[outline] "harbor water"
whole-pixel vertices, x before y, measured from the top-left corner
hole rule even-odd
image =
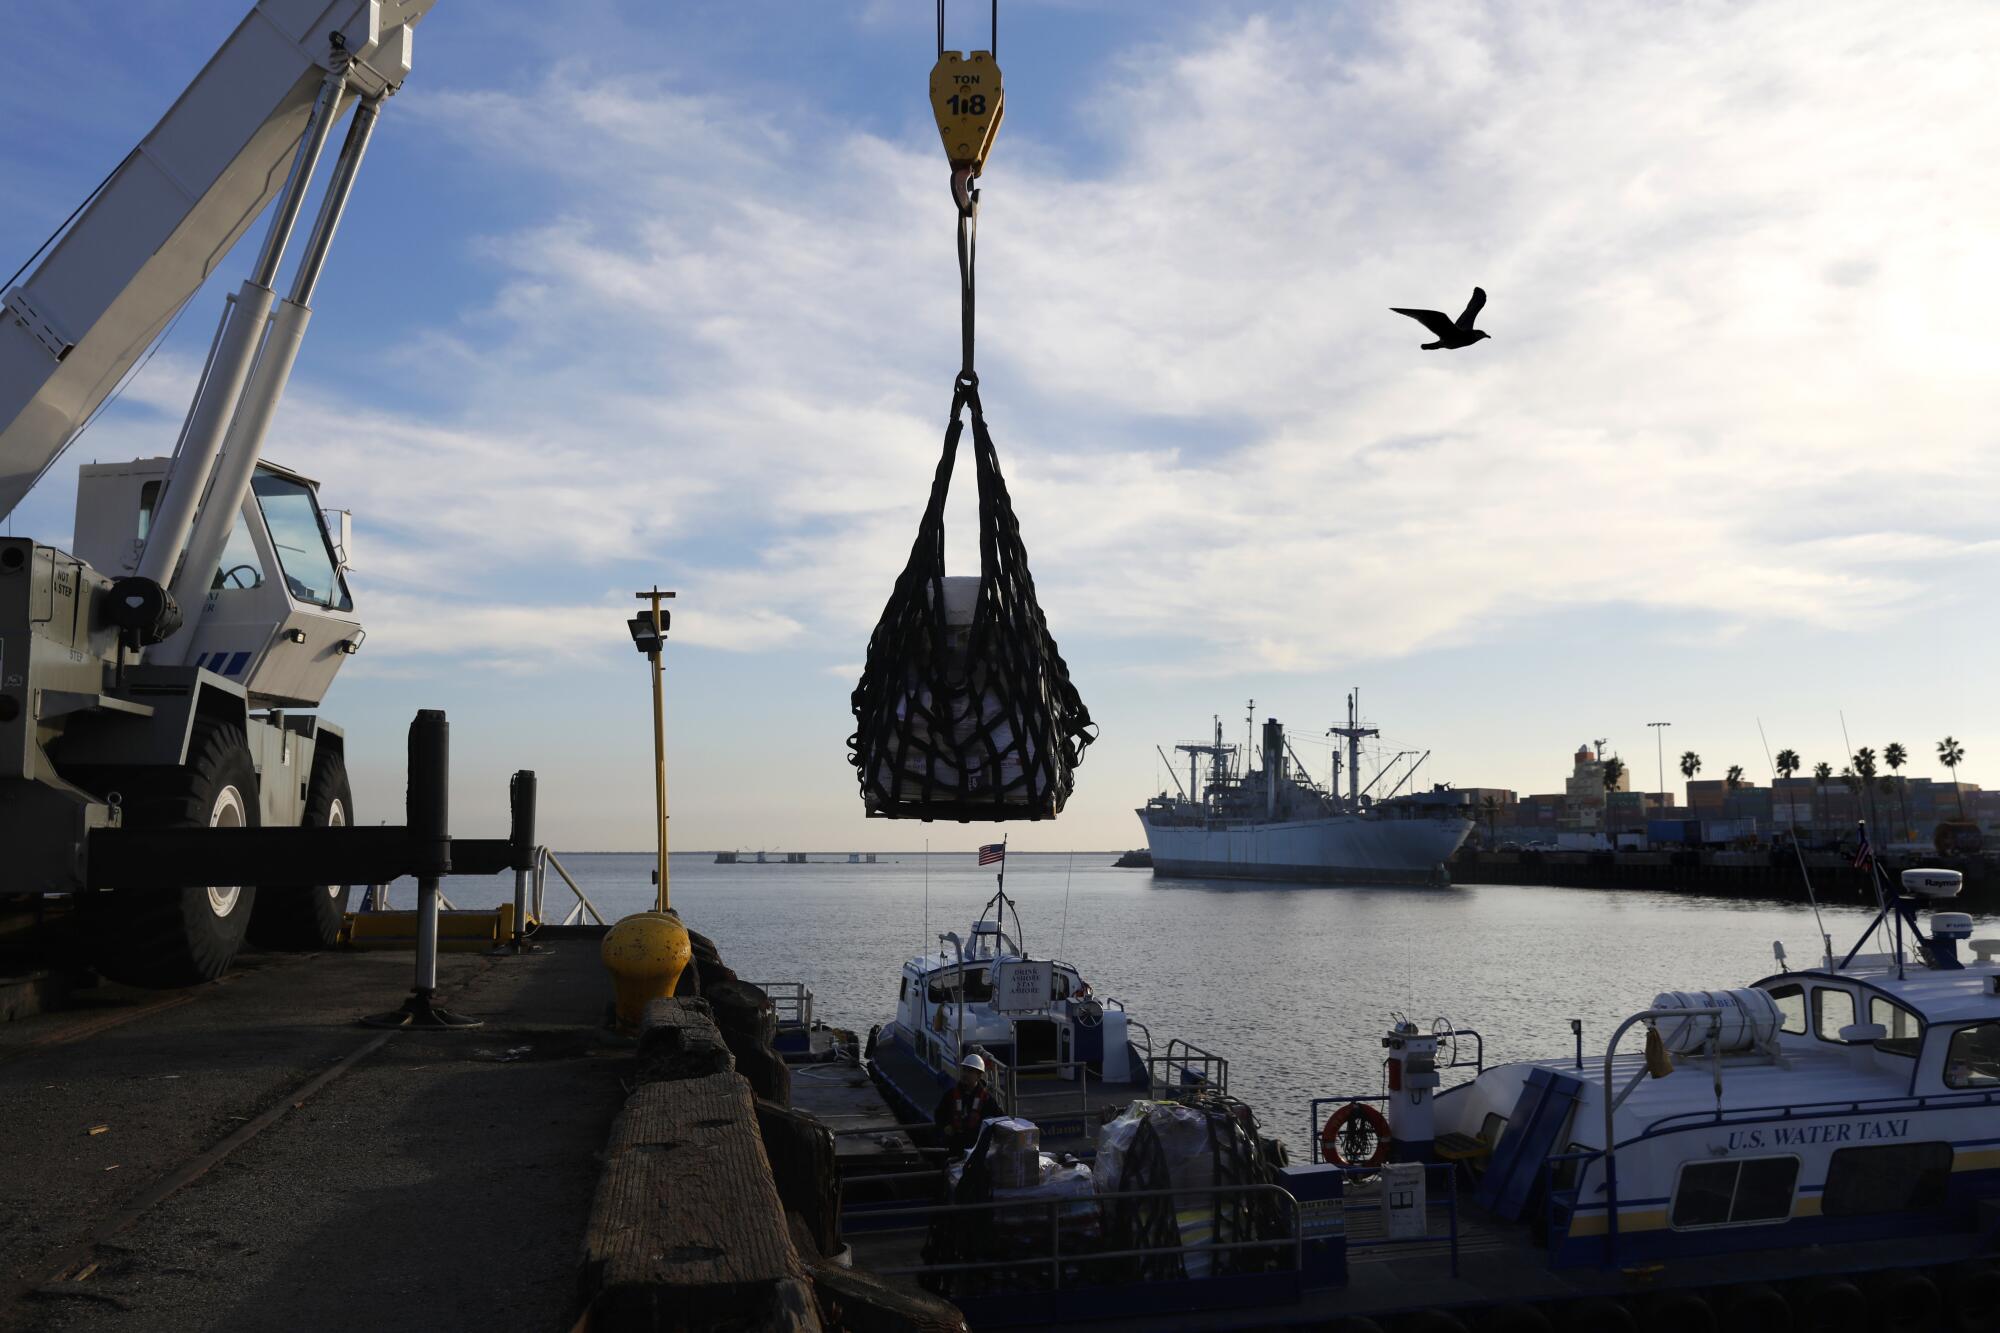
[[[1009,855],[1006,891],[1017,900],[1028,953],[1073,962],[1101,996],[1119,997],[1150,1030],[1157,1048],[1178,1036],[1231,1059],[1230,1090],[1255,1105],[1268,1126],[1301,1148],[1310,1098],[1381,1091],[1381,1036],[1396,1012],[1427,1028],[1439,1016],[1483,1034],[1488,1063],[1573,1052],[1570,1018],[1583,1019],[1585,1058],[1599,1058],[1614,1026],[1664,990],[1734,988],[1777,970],[1771,942],[1783,940],[1795,965],[1811,965],[1820,945],[1809,905],[1653,891],[1463,885],[1444,889],[1288,886],[1154,878],[1149,871],[1112,868],[1113,853]],[[876,864],[848,864],[844,855],[814,853],[806,864],[715,864],[712,852],[671,858],[672,902],[693,928],[713,937],[746,981],[804,980],[815,992],[818,1017],[861,1032],[892,1017],[902,962],[948,930],[963,934],[995,884],[970,854],[882,854]],[[558,853],[563,863],[608,919],[651,906],[650,855]],[[1874,913],[1850,896],[1820,908],[1837,950],[1846,951]],[[461,907],[511,899],[511,878],[482,883],[451,879],[446,890]],[[557,920],[574,899],[551,872],[546,906]],[[2000,919],[1976,916],[1975,936],[2000,934]],[[392,892],[399,907],[411,898],[406,883]]]

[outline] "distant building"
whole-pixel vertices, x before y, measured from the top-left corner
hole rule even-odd
[[[1603,832],[1606,827],[1607,784],[1605,780],[1606,763],[1601,754],[1594,753],[1589,745],[1583,745],[1575,752],[1573,774],[1566,780],[1563,810],[1560,817],[1560,827],[1564,832],[1580,833]],[[1629,789],[1630,773],[1622,765],[1615,782],[1609,784],[1609,791],[1622,793]]]

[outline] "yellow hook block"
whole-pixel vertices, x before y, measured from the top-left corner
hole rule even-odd
[[[1004,116],[1004,94],[1000,69],[989,51],[966,52],[942,51],[929,79],[931,100],[945,150],[955,169],[968,169],[972,176],[979,175]]]

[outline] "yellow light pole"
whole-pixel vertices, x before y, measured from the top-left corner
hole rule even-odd
[[[635,647],[648,657],[651,669],[655,756],[657,867],[657,889],[655,910],[633,914],[616,923],[607,933],[600,949],[612,977],[616,1013],[621,1026],[637,1027],[649,1002],[672,994],[692,952],[687,931],[670,909],[662,656],[671,616],[660,604],[676,594],[655,588],[635,595],[651,607],[627,622]]]
[[[656,910],[666,912],[670,906],[668,859],[668,817],[664,739],[663,650],[671,614],[662,611],[661,601],[675,597],[675,592],[660,590],[656,585],[652,590],[636,593],[638,599],[650,601],[650,617],[635,617],[633,631],[640,650],[647,654],[651,667],[656,789],[657,889]]]

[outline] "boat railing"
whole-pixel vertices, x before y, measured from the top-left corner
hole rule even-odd
[[[1321,1114],[1323,1109],[1330,1106],[1342,1106],[1352,1103],[1366,1103],[1385,1104],[1389,1101],[1387,1095],[1371,1094],[1346,1096],[1324,1096],[1311,1099],[1309,1106],[1309,1124],[1307,1138],[1310,1145],[1311,1162],[1317,1164],[1329,1161],[1324,1152],[1324,1121]]]
[[[1546,1185],[1543,1195],[1543,1232],[1551,1266],[1568,1235],[1575,1215],[1579,1208],[1590,1166],[1606,1156],[1602,1150],[1586,1149],[1548,1156],[1543,1163]],[[1574,1163],[1574,1172],[1568,1185],[1560,1182],[1565,1168]],[[1597,1190],[1602,1193],[1605,1186],[1600,1182]]]
[[[1128,1033],[1136,1031],[1143,1040],[1144,1046],[1144,1054],[1143,1058],[1149,1065],[1154,1053],[1153,1041],[1148,1027],[1141,1021],[1128,1015],[1127,1020]]]
[[[867,1206],[853,1211],[856,1233],[877,1236],[926,1231],[940,1222],[988,1217],[1026,1229],[1046,1220],[1046,1252],[1017,1257],[870,1267],[870,1271],[885,1277],[942,1277],[955,1273],[996,1273],[1000,1270],[1046,1270],[1048,1290],[1064,1286],[1067,1265],[1156,1257],[1184,1261],[1202,1256],[1261,1250],[1279,1256],[1281,1268],[1292,1273],[1303,1273],[1303,1238],[1298,1200],[1276,1184],[1239,1184],[1218,1186],[1125,1191],[1080,1196],[999,1200],[990,1202],[917,1204],[888,1207]],[[1205,1219],[1229,1202],[1240,1201],[1254,1218],[1260,1201],[1274,1207],[1282,1222],[1281,1234],[1247,1240],[1186,1243],[1178,1230],[1171,1240],[1155,1245],[1102,1249],[1075,1243],[1081,1237],[1072,1233],[1070,1247],[1065,1248],[1065,1221],[1083,1224],[1075,1229],[1104,1234],[1104,1213],[1111,1207],[1147,1199],[1164,1199],[1179,1213],[1194,1202]],[[843,1223],[849,1221],[849,1210],[843,1205]],[[895,1219],[906,1219],[905,1226],[892,1225]]]
[[[1425,1244],[1444,1239],[1447,1243],[1451,1277],[1459,1275],[1459,1240],[1455,1164],[1448,1162],[1424,1163],[1425,1191],[1425,1227],[1422,1235],[1395,1238],[1387,1235],[1386,1208],[1382,1197],[1385,1185],[1379,1166],[1340,1166],[1336,1168],[1347,1179],[1341,1202],[1347,1250]],[[1446,1214],[1443,1233],[1432,1233],[1430,1216],[1440,1209]],[[1376,1224],[1356,1222],[1373,1214],[1381,1217],[1380,1235],[1370,1234]]]
[[[1473,1029],[1452,1028],[1434,1034],[1442,1041],[1447,1040],[1451,1041],[1452,1059],[1438,1068],[1442,1069],[1474,1068],[1475,1075],[1484,1073],[1483,1035]],[[1458,1038],[1469,1037],[1475,1042],[1473,1058],[1469,1060],[1462,1058],[1458,1049]]]
[[[1715,1069],[1715,1088],[1719,1107],[1722,1087],[1715,1038],[1723,1010],[1719,1006],[1652,1008],[1629,1016],[1612,1033],[1605,1048],[1601,1091],[1603,1104],[1604,1180],[1603,1191],[1606,1196],[1607,1217],[1604,1265],[1607,1269],[1615,1266],[1618,1240],[1619,1204],[1614,1116],[1618,1107],[1650,1072],[1643,1062],[1621,1093],[1613,1094],[1613,1075],[1616,1052],[1623,1035],[1636,1024],[1656,1024],[1662,1018],[1684,1019],[1705,1018],[1709,1020],[1708,1046]]]
[[[764,991],[773,1003],[780,1027],[811,1028],[813,1013],[813,995],[806,983],[795,981],[761,981],[749,983]]]
[[[1089,1086],[1092,1075],[1088,1062],[1081,1060],[1067,1060],[1012,1066],[996,1061],[1004,1072],[1007,1090],[1001,1102],[1008,1113],[1037,1121],[1048,1116],[1064,1114],[1070,1109],[1063,1104],[1074,1098],[1077,1113],[1087,1116],[1090,1109]],[[1021,1081],[1024,1076],[1031,1078],[1053,1075],[1061,1085],[1036,1089],[1025,1095],[1021,1092]]]
[[[2000,1104],[2000,1089],[1981,1091],[1971,1090],[1942,1094],[1908,1094],[1883,1097],[1766,1105],[1674,1113],[1655,1120],[1627,1143],[1679,1129],[1708,1124],[1846,1114],[1869,1114],[1907,1110],[1959,1109]]]
[[[1228,1060],[1180,1038],[1169,1039],[1165,1054],[1147,1057],[1149,1083],[1154,1097],[1178,1100],[1199,1091],[1212,1091],[1226,1094],[1228,1090]]]

